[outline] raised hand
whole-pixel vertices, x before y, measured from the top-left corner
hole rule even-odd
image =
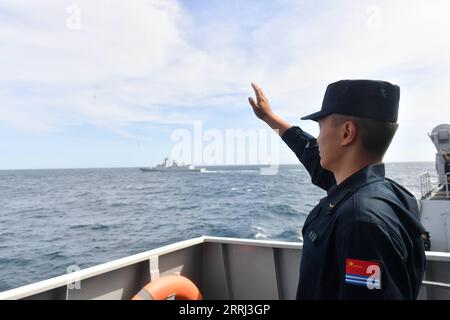
[[[269,104],[268,100],[264,94],[262,90],[256,83],[252,82],[251,84],[255,92],[256,98],[256,104],[252,97],[248,98],[249,102],[252,107],[255,114],[259,119],[265,120],[267,117],[272,115],[273,113]]]

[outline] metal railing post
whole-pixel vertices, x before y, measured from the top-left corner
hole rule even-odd
[[[427,172],[420,175],[420,181],[421,195],[423,199],[431,194],[431,187],[430,176],[428,172]]]
[[[446,184],[445,182],[446,188],[446,197],[449,198],[449,184],[450,172],[448,173],[446,173]]]

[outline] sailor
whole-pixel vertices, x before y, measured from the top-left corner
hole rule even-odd
[[[320,133],[317,139],[297,126],[293,126],[273,112],[265,95],[257,84],[252,83],[257,99],[248,98],[256,116],[264,121],[279,134],[310,174],[312,183],[328,193],[309,214],[303,226],[303,249],[297,293],[297,299],[417,299],[426,265],[424,245],[422,237],[425,231],[419,220],[419,211],[416,199],[409,191],[394,181],[385,177],[384,155],[398,127],[397,121],[400,93],[400,88],[388,82],[369,80],[342,80],[328,85],[324,97],[321,110],[302,118],[319,122]]]
[[[441,153],[446,161],[450,161],[450,156],[445,150],[441,150]]]
[[[450,154],[448,154],[448,152],[444,150],[441,150],[441,153],[444,159],[444,174],[446,175],[447,185],[443,188],[446,189],[449,187],[450,187]]]

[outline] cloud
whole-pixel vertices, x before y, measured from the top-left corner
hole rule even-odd
[[[4,108],[0,108],[0,123],[3,122],[12,125],[17,128],[25,131],[30,130],[34,132],[41,133],[45,133],[49,132],[50,128],[47,123],[41,120],[34,119],[31,114],[25,111],[21,110],[10,109]]]
[[[370,5],[370,2],[360,2],[342,1],[337,5],[333,5],[316,10],[313,19],[304,23],[296,17],[302,14],[301,4],[286,17],[279,17],[264,25],[258,32],[261,44],[265,39],[277,39],[275,45],[267,43],[263,51],[273,61],[277,61],[279,65],[272,65],[270,70],[265,70],[269,74],[273,73],[275,77],[267,77],[269,89],[275,93],[274,98],[290,113],[298,112],[298,106],[293,106],[286,97],[294,98],[312,107],[320,103],[327,84],[333,81],[345,78],[382,78],[405,85],[405,89],[425,80],[435,83],[442,89],[441,78],[422,79],[422,69],[444,69],[441,76],[449,77],[450,55],[450,40],[435,35],[450,30],[450,22],[446,17],[450,4],[446,1],[376,1],[377,5]],[[308,113],[314,109],[309,109],[304,112]],[[303,92],[312,91],[311,95]]]
[[[413,1],[409,0],[357,2],[351,1],[327,2],[283,0],[279,1],[183,2],[163,0],[98,1],[42,1],[4,0],[1,5],[0,36],[2,43],[0,58],[4,62],[0,76],[2,103],[0,107],[0,121],[20,129],[42,132],[62,128],[67,124],[88,123],[126,131],[127,126],[143,122],[173,124],[208,118],[208,110],[234,108],[233,112],[238,113],[240,108],[249,108],[245,98],[251,94],[249,82],[254,79],[263,86],[275,110],[288,118],[309,113],[319,107],[327,84],[341,78],[381,78],[400,84],[402,88],[401,120],[423,127],[420,118],[428,117],[427,125],[440,119],[449,97],[450,42],[446,36],[450,27],[447,17],[450,7],[449,1]]]
[[[8,61],[0,75],[0,83],[4,89],[2,108],[19,108],[20,112],[39,116],[43,112],[49,114],[38,131],[55,129],[69,123],[86,122],[98,125],[105,123],[112,127],[122,127],[138,122],[153,122],[167,124],[187,123],[200,117],[189,112],[198,108],[222,106],[235,103],[236,86],[233,82],[238,69],[227,62],[214,50],[209,52],[196,48],[185,41],[182,34],[195,33],[195,26],[176,1],[117,1],[112,5],[110,1],[78,1],[73,4],[50,1],[35,3],[6,0],[2,5],[7,18],[0,22],[0,36],[5,49],[0,52],[1,61]],[[17,117],[11,112],[2,112],[2,121],[17,128],[35,131],[36,125],[17,125]]]
[[[58,114],[75,121],[98,123],[103,122],[120,124],[146,121],[164,123],[186,122],[187,116],[169,117],[157,111],[161,103],[168,103],[165,85],[155,86],[150,85],[158,82],[158,74],[164,74],[167,65],[173,57],[172,52],[189,50],[180,37],[178,28],[180,9],[175,1],[135,1],[116,1],[112,6],[110,1],[77,1],[75,5],[53,1],[31,3],[27,1],[2,1],[2,10],[7,19],[0,21],[0,35],[3,47],[0,53],[0,59],[5,62],[0,77],[2,89],[1,121],[22,129],[43,131],[62,124],[59,117],[48,117],[46,124],[36,120],[28,126],[18,125],[19,114],[38,115],[42,112]],[[134,81],[142,90],[139,94],[132,85]]]

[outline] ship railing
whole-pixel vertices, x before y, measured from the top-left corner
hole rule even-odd
[[[449,192],[450,176],[450,172],[445,174],[446,176],[446,184],[445,182],[446,190],[446,198],[449,198]]]
[[[428,287],[432,287],[442,289],[450,290],[450,283],[439,282],[433,281],[423,280],[422,283],[423,286]]]
[[[427,172],[420,175],[420,181],[421,193],[422,199],[423,199],[430,196],[432,191],[431,186],[430,180],[430,176],[428,172]]]

